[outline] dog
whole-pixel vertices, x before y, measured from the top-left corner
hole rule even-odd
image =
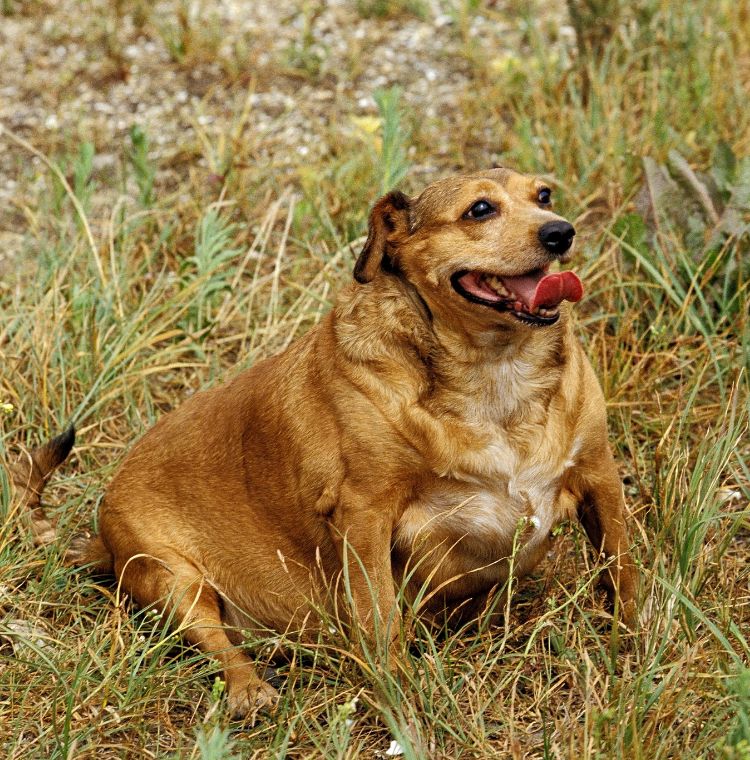
[[[427,617],[452,609],[465,620],[481,612],[509,577],[528,574],[548,552],[557,523],[577,516],[598,554],[609,560],[602,578],[626,623],[635,619],[637,575],[629,550],[622,486],[608,441],[603,393],[570,324],[569,307],[583,296],[582,284],[574,272],[550,269],[570,259],[575,229],[551,209],[551,190],[542,180],[502,168],[438,180],[413,199],[395,190],[379,200],[370,213],[367,239],[354,267],[354,282],[342,289],[330,314],[282,354],[263,360],[223,385],[197,394],[161,419],[130,451],[106,491],[99,518],[100,534],[72,544],[72,561],[112,573],[140,606],[158,605],[180,628],[187,640],[221,661],[230,710],[237,718],[274,703],[278,695],[239,646],[235,630],[258,627],[283,631],[304,629],[321,609],[340,618],[342,589],[346,588],[349,622],[370,637],[394,640],[399,614],[396,589],[401,586]],[[73,441],[70,432],[44,446],[17,467],[13,479],[41,525],[46,519],[38,497],[49,474],[65,457]]]

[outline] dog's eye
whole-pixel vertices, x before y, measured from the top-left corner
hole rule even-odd
[[[550,205],[551,201],[551,192],[552,192],[550,188],[544,187],[538,191],[537,199],[540,204],[545,206]]]
[[[495,213],[497,209],[492,204],[485,200],[480,200],[473,204],[471,208],[464,214],[464,218],[481,219],[489,216]]]

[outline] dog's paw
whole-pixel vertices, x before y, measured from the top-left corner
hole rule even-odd
[[[67,566],[76,567],[88,566],[89,571],[98,573],[111,574],[113,570],[113,556],[100,537],[85,530],[73,536],[64,554],[64,561]]]
[[[89,548],[91,541],[91,534],[87,531],[82,531],[73,536],[65,552],[64,559],[65,563],[70,566],[78,566],[84,564],[87,560]]]
[[[258,712],[263,711],[274,711],[280,697],[278,691],[267,682],[257,679],[229,691],[227,695],[228,710],[234,720],[249,720],[253,723]]]
[[[38,507],[32,510],[30,518],[34,544],[37,546],[44,546],[53,544],[57,538],[57,532],[55,524],[46,514],[43,508]]]

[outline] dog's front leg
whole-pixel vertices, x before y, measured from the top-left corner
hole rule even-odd
[[[596,461],[590,461],[577,472],[577,489],[580,495],[578,517],[595,549],[608,564],[602,581],[612,596],[618,600],[621,618],[631,628],[637,621],[636,602],[638,575],[629,550],[629,542],[626,524],[626,510],[620,478],[609,445],[605,442]]]
[[[384,509],[377,498],[365,498],[352,494],[347,494],[333,512],[332,532],[339,551],[342,570],[343,591],[351,611],[351,624],[360,628],[369,643],[382,653],[389,651],[393,661],[395,653],[393,647],[397,638],[400,618],[395,593],[391,562],[391,543],[393,523],[389,510]]]

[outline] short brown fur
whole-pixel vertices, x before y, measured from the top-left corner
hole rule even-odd
[[[224,385],[198,394],[159,421],[133,448],[108,488],[100,513],[100,536],[77,546],[77,560],[113,568],[124,589],[141,605],[169,603],[188,640],[222,660],[232,711],[239,716],[273,702],[276,692],[258,676],[247,656],[234,647],[230,627],[260,625],[283,631],[309,625],[315,604],[336,611],[344,558],[356,552],[367,574],[354,562],[348,563],[355,620],[373,635],[397,616],[395,587],[410,569],[409,595],[429,584],[425,616],[460,606],[465,616],[478,613],[506,578],[515,541],[514,571],[519,577],[533,569],[549,548],[551,530],[559,521],[578,514],[597,551],[609,558],[608,585],[618,592],[623,618],[632,621],[637,577],[628,550],[622,489],[607,438],[604,401],[596,377],[571,328],[565,303],[558,323],[542,327],[527,326],[509,314],[464,299],[449,280],[458,270],[480,270],[513,277],[550,262],[536,232],[542,224],[560,218],[536,201],[542,182],[504,168],[437,181],[414,200],[397,193],[383,197],[371,212],[368,240],[355,268],[356,282],[343,289],[333,310],[315,328],[280,355],[261,362]],[[501,213],[480,223],[464,214],[481,197],[497,205]]]

